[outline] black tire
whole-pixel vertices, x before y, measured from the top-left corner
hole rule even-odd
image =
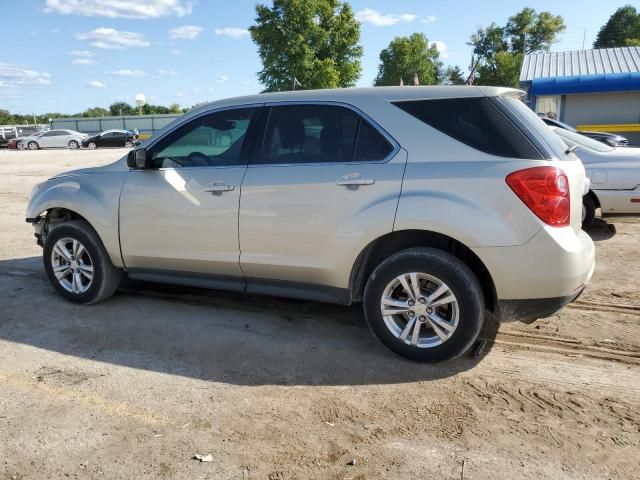
[[[68,145],[69,148],[72,149],[78,149],[80,145],[79,144],[77,141],[73,140],[71,140]]]
[[[87,146],[90,149],[95,149],[97,148],[97,144],[94,142],[89,142]]]
[[[595,218],[596,210],[596,206],[592,196],[588,194],[583,197],[583,211],[582,228],[585,229],[589,228],[592,225]]]
[[[125,147],[128,148],[132,148],[134,146],[132,141],[128,141],[125,143]]]
[[[481,288],[476,277],[462,261],[447,252],[432,248],[412,248],[395,253],[377,266],[369,278],[365,289],[363,301],[366,320],[376,338],[391,351],[411,360],[423,362],[437,362],[449,360],[458,357],[468,350],[477,338],[483,326],[485,306]],[[426,348],[422,348],[410,345],[399,339],[387,328],[380,306],[383,293],[387,285],[397,276],[411,272],[418,272],[430,275],[445,283],[457,299],[459,315],[457,328],[448,339],[439,345]]]
[[[91,304],[100,302],[112,296],[119,287],[122,277],[122,271],[114,267],[97,233],[87,222],[78,220],[59,224],[52,229],[47,236],[44,244],[43,255],[44,267],[51,284],[63,297],[72,302],[82,304]],[[93,279],[88,289],[82,293],[74,293],[67,290],[60,284],[53,271],[52,259],[52,251],[57,241],[63,238],[71,238],[79,241],[87,251],[93,264]]]
[[[39,145],[38,143],[34,141],[30,141],[27,145],[27,148],[30,150],[37,150],[39,149]]]

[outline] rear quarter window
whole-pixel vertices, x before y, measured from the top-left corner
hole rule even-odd
[[[524,159],[544,159],[544,157],[527,137],[490,98],[484,97],[405,101],[392,103],[397,107],[423,122],[457,140],[475,149],[495,156]]]

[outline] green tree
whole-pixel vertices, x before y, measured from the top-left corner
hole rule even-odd
[[[521,53],[506,52],[502,51],[495,54],[491,61],[479,64],[476,72],[479,79],[477,83],[480,85],[485,85],[502,86],[515,88],[519,88],[519,75],[524,55]]]
[[[440,79],[440,83],[446,85],[464,85],[466,82],[466,78],[462,70],[459,66],[448,66],[442,74]]]
[[[252,39],[257,45],[263,68],[258,74],[259,81],[266,87],[266,91],[276,91],[291,90],[295,77],[303,88],[329,88],[353,86],[360,76],[363,48],[358,44],[360,39],[360,27],[349,4],[338,0],[274,0],[272,7],[260,4],[256,5],[256,24],[249,28]]]
[[[91,107],[84,111],[82,114],[83,117],[100,117],[109,116],[111,111],[101,107]]]
[[[556,39],[558,35],[566,29],[562,16],[557,16],[545,11],[538,13],[533,9],[527,7],[515,15],[510,17],[504,29],[504,33],[509,39],[511,51],[516,52],[529,53],[541,51],[548,51]]]
[[[182,113],[182,111],[180,105],[177,103],[173,103],[168,107],[169,109],[169,113],[175,114]]]
[[[401,78],[404,84],[412,84],[415,75],[417,74],[420,84],[425,85],[437,84],[442,65],[439,59],[439,53],[435,44],[431,44],[423,33],[415,33],[408,37],[396,37],[390,42],[389,46],[380,52],[380,63],[377,76],[374,82],[375,86],[382,86],[399,85]]]
[[[475,73],[476,83],[480,85],[492,85],[518,87],[519,83],[519,73],[525,53],[532,53],[542,51],[548,51],[557,38],[559,34],[565,30],[564,22],[561,16],[557,16],[545,11],[537,13],[534,9],[527,7],[509,18],[507,24],[502,27],[494,23],[488,27],[480,29],[472,35],[468,44],[472,46],[477,63]]]
[[[617,9],[608,20],[601,28],[594,43],[594,48],[606,48],[626,46],[636,46],[640,45],[640,13],[632,5],[627,5]]]
[[[109,108],[110,114],[111,116],[115,116],[134,115],[137,113],[136,109],[132,106],[125,102],[116,102],[111,104]]]

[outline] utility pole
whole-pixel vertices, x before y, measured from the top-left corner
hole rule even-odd
[[[586,27],[583,34],[582,50],[586,49],[585,48],[586,34],[586,31],[587,33]]]

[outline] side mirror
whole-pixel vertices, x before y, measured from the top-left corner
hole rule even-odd
[[[141,169],[148,168],[147,159],[147,153],[145,147],[140,149],[132,150],[128,153],[127,162],[127,167],[132,168]]]

